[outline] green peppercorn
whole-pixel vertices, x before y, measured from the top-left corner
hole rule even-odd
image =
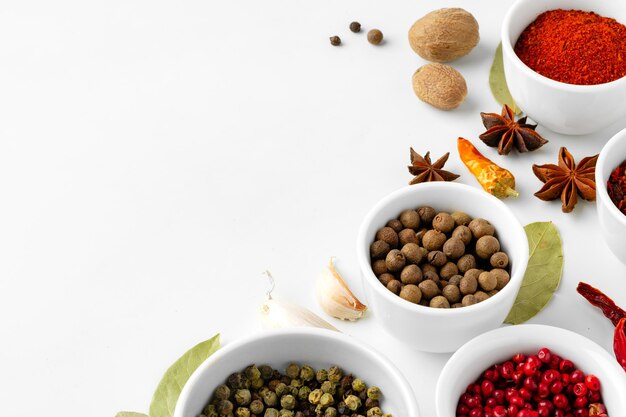
[[[308,366],[309,365],[304,365],[301,370],[300,373],[300,378],[304,381],[310,381],[314,379],[315,377],[315,372],[312,367]]]
[[[324,381],[321,385],[321,389],[324,393],[328,393],[334,395],[336,392],[336,384],[330,381]]]
[[[278,384],[277,384],[274,390],[276,394],[280,397],[285,393],[287,389],[287,385],[281,382]]]
[[[321,398],[323,394],[323,392],[319,389],[315,389],[314,391],[313,389],[309,395],[308,399],[310,403],[315,405],[319,404]]]
[[[381,396],[381,392],[379,388],[375,386],[373,386],[367,389],[367,397],[374,400],[379,400]]]
[[[374,407],[367,410],[367,417],[382,417],[383,414],[380,408],[378,407]]]
[[[264,412],[264,405],[262,401],[260,400],[253,400],[250,404],[249,408],[252,413],[252,414],[259,415]]]
[[[369,398],[368,397],[365,401],[365,408],[368,409],[372,408],[373,407],[379,407],[380,405],[379,401]]]
[[[341,380],[343,375],[341,369],[336,366],[332,366],[334,367],[329,368],[328,373],[327,371],[329,381],[337,383]]]
[[[267,380],[271,378],[273,373],[273,369],[270,366],[266,365],[262,365],[257,369],[259,369],[261,377],[262,378],[265,380]]]
[[[357,378],[355,378],[352,382],[352,387],[354,391],[359,392],[360,392],[366,389],[366,385],[365,384],[361,379]]]
[[[266,390],[262,395],[263,400],[266,406],[271,407],[275,407],[278,403],[278,397],[276,393],[270,390]]]
[[[215,389],[214,394],[215,398],[219,400],[224,400],[229,398],[230,396],[230,390],[227,385],[222,384]]]
[[[254,364],[249,366],[248,366],[244,371],[245,376],[250,380],[252,380],[257,379],[261,377],[261,374],[258,368]]]
[[[324,406],[322,407],[327,407],[334,404],[334,400],[332,395],[328,393],[323,393],[320,399],[320,405]]]
[[[291,410],[295,407],[296,403],[296,399],[291,395],[285,395],[281,397],[280,402],[282,408],[286,409]]]
[[[356,411],[361,405],[361,401],[358,396],[352,395],[348,395],[344,400],[345,404],[347,408],[353,411]]]
[[[203,415],[207,417],[218,417],[218,414],[216,410],[215,405],[211,404],[210,404],[206,406],[203,411]]]
[[[290,363],[287,367],[285,373],[286,375],[292,379],[297,379],[300,375],[300,367],[295,363]]]
[[[251,394],[249,390],[247,389],[239,389],[235,394],[235,401],[240,405],[246,405],[250,403],[251,399]]]
[[[325,410],[324,415],[324,417],[337,417],[338,415],[337,409],[333,407],[329,407]]]
[[[257,389],[259,389],[263,386],[264,382],[265,381],[261,378],[256,378],[258,379],[254,379],[250,380],[250,384],[251,388],[259,390]]]
[[[247,377],[242,373],[238,372],[230,375],[227,380],[227,385],[232,389],[245,389],[249,388],[249,381]]]
[[[285,393],[293,396],[296,397],[298,396],[299,389],[298,387],[294,387],[290,385],[288,385],[286,390]]]
[[[280,417],[294,417],[294,411],[286,409],[281,409],[280,412]]]
[[[311,392],[311,390],[309,387],[305,386],[299,388],[297,396],[299,400],[308,400],[308,397]]]
[[[316,373],[316,379],[320,384],[328,379],[328,372],[324,369],[319,369]]]
[[[251,413],[250,414],[250,409],[245,407],[238,407],[235,413],[236,416],[239,417],[250,417]]]
[[[299,388],[303,386],[303,384],[302,380],[298,379],[293,379],[290,384],[290,385],[294,387]]]
[[[349,411],[344,401],[340,401],[337,405],[337,410],[339,414],[343,416],[344,415]]]
[[[278,410],[274,408],[268,408],[265,410],[264,417],[280,417],[280,414]]]
[[[216,404],[216,410],[218,414],[223,416],[229,414],[233,412],[233,404],[228,400],[219,400]]]

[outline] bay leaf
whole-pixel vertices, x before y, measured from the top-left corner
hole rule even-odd
[[[210,356],[220,348],[220,338],[218,333],[214,337],[195,346],[189,350],[183,355],[167,370],[154,393],[150,407],[150,417],[172,417],[178,398],[184,386],[193,372]]]
[[[116,414],[116,417],[150,417],[147,415],[142,413],[130,412],[124,411]]]
[[[520,290],[512,308],[505,320],[507,324],[521,324],[532,318],[546,306],[559,286],[563,270],[563,254],[561,238],[558,231],[552,222],[537,222],[525,225],[525,230],[528,240],[530,253],[528,265],[522,283]]]
[[[521,109],[516,104],[511,95],[505,78],[502,51],[502,44],[500,43],[496,50],[490,72],[489,81],[490,88],[495,99],[502,105],[506,104],[517,114],[521,114]]]

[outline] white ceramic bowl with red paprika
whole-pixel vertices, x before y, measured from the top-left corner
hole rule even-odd
[[[513,213],[503,202],[480,189],[461,184],[448,182],[431,182],[405,187],[390,194],[378,202],[370,211],[361,224],[357,240],[357,256],[368,306],[374,317],[387,332],[399,340],[419,350],[433,352],[452,352],[475,336],[500,326],[510,311],[519,290],[528,261],[528,244],[525,231]],[[415,304],[401,298],[382,285],[372,271],[369,248],[375,237],[377,230],[385,226],[388,221],[397,217],[405,209],[415,209],[421,206],[431,206],[437,211],[453,212],[462,211],[474,218],[484,218],[494,226],[503,251],[508,254],[510,262],[510,281],[502,290],[485,301],[466,307],[442,309]]]
[[[626,215],[621,212],[615,205],[608,194],[607,187],[607,183],[612,172],[616,168],[626,160],[626,128],[612,137],[606,144],[601,151],[596,166],[596,203],[601,233],[609,248],[622,263],[626,264]]]
[[[503,58],[506,80],[512,96],[520,108],[532,119],[541,125],[556,132],[571,135],[579,135],[591,133],[606,128],[626,116],[626,107],[623,103],[626,96],[626,77],[608,83],[595,85],[575,85],[559,82],[538,74],[521,61],[514,51],[514,46],[523,30],[543,12],[556,9],[592,11],[602,16],[613,18],[626,25],[626,8],[623,1],[567,0],[517,0],[508,10],[502,24],[501,34]]]
[[[576,368],[581,370],[586,374],[593,374],[599,378],[601,385],[601,393],[609,416],[623,416],[626,411],[626,374],[614,357],[596,343],[581,335],[561,328],[541,325],[518,325],[497,329],[479,336],[464,345],[451,357],[442,370],[436,387],[436,407],[437,417],[456,417],[456,411],[459,398],[465,391],[468,385],[480,378],[483,372],[495,364],[510,360],[515,354],[534,355],[541,349],[545,347],[562,358],[571,360]]]
[[[362,379],[366,384],[379,386],[383,395],[381,407],[385,412],[404,417],[419,417],[418,405],[409,383],[396,366],[387,359],[362,342],[342,333],[323,329],[311,328],[294,328],[259,333],[228,344],[219,350],[198,367],[186,383],[177,401],[173,417],[198,417],[217,386],[224,383],[230,374],[240,371],[250,364],[267,364],[277,369],[283,369],[291,362],[309,365],[317,369],[337,365],[345,372],[350,372]]]

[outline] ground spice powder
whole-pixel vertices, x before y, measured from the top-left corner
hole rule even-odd
[[[626,26],[611,18],[603,17],[591,12],[558,9],[544,12],[522,32],[515,46],[515,52],[524,63],[536,72],[551,79],[569,84],[592,85],[610,82],[626,76]]]
[[[620,211],[626,215],[626,161],[625,161],[617,167],[616,167],[609,178],[607,186],[608,194],[613,202]]]

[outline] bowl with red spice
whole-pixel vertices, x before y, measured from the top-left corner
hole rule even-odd
[[[601,233],[610,250],[626,265],[626,128],[611,138],[600,152],[596,167],[596,184],[597,192],[596,201]]]
[[[540,325],[519,325],[497,329],[477,337],[460,348],[449,360],[442,371],[436,387],[436,408],[438,417],[565,417],[569,416],[580,417],[596,416],[609,417],[622,416],[626,406],[626,377],[623,370],[611,355],[594,342],[576,333],[556,327]]]
[[[589,134],[609,126],[626,116],[626,107],[621,104],[626,93],[626,9],[621,2],[597,2],[590,0],[518,0],[508,11],[503,22],[501,35],[505,75],[510,92],[517,104],[529,117],[548,129],[564,134],[575,135]]]

